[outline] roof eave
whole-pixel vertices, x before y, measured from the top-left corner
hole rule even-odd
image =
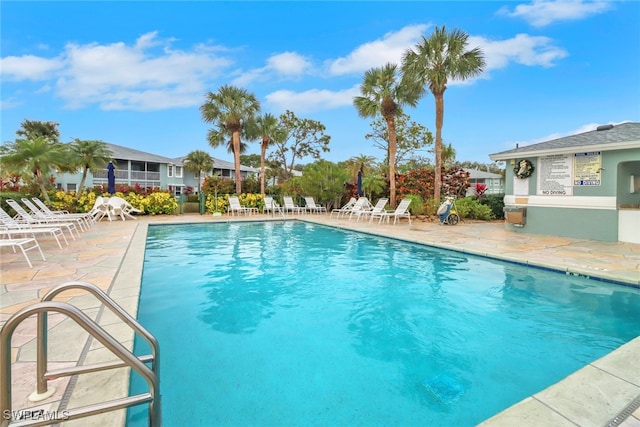
[[[556,154],[575,153],[587,151],[607,151],[640,148],[640,140],[636,140],[634,141],[628,141],[617,143],[598,144],[588,145],[584,145],[569,147],[538,150],[526,150],[526,147],[501,153],[490,154],[489,158],[493,161],[509,160],[518,157],[533,157],[551,155]]]

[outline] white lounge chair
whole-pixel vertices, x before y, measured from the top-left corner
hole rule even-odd
[[[274,200],[272,196],[265,196],[264,199],[263,213],[276,213],[276,212],[284,216],[284,212],[281,206]]]
[[[298,213],[304,213],[305,209],[302,207],[295,205],[295,204],[292,197],[290,196],[284,196],[283,199],[285,212]]]
[[[370,209],[364,209],[353,211],[351,215],[357,215],[357,222],[359,222],[362,217],[367,217],[371,215],[383,212],[385,207],[388,202],[388,198],[380,198],[377,202],[375,206]]]
[[[229,209],[228,214],[230,215],[241,214],[250,215],[254,213],[258,213],[258,209],[256,208],[243,207],[240,203],[238,196],[229,196]]]
[[[405,198],[398,204],[397,208],[393,211],[385,211],[374,214],[371,214],[370,222],[372,222],[375,218],[379,218],[379,224],[385,219],[388,224],[390,218],[393,216],[395,225],[400,219],[405,217],[409,220],[409,224],[411,224],[411,217],[410,213],[408,209],[412,199]]]
[[[16,247],[18,247],[21,251],[30,268],[34,268],[26,252],[33,249],[38,249],[43,261],[47,261],[41,249],[39,244],[35,238],[20,238],[18,239],[0,239],[0,247],[11,247],[14,253],[16,253]]]
[[[352,208],[349,212],[349,219],[350,219],[355,215],[359,215],[363,212],[372,210],[373,206],[369,201],[368,198],[363,196],[363,197],[358,198],[356,202]]]
[[[355,197],[351,197],[349,201],[343,206],[341,208],[333,209],[332,210],[330,214],[330,218],[332,217],[334,213],[336,214],[337,218],[346,213],[349,213],[352,208],[356,204],[357,200]]]
[[[21,200],[24,205],[31,211],[31,215],[37,219],[46,221],[69,222],[75,223],[79,227],[81,231],[86,231],[87,227],[84,220],[80,218],[76,218],[64,217],[53,215],[47,215],[37,207],[27,198],[22,198]]]
[[[65,228],[74,241],[75,239],[74,231],[80,237],[79,231],[74,222],[64,221],[58,221],[49,219],[37,218],[26,212],[19,203],[12,199],[6,199],[6,201],[9,205],[17,214],[17,218],[14,218],[17,222],[34,226],[38,225],[51,227]]]
[[[54,237],[60,249],[62,249],[62,247],[59,238],[61,236],[67,246],[68,242],[61,228],[59,227],[51,227],[47,226],[41,227],[37,225],[25,224],[20,223],[11,218],[7,212],[0,208],[0,235],[10,237],[8,238],[21,237],[31,237],[36,238],[35,234],[49,234]]]
[[[305,198],[304,196],[305,202],[305,209],[307,212],[314,213],[318,213],[318,214],[327,212],[326,207],[318,205],[316,205],[314,198],[310,196],[306,196]]]
[[[94,225],[95,221],[93,217],[90,213],[70,213],[67,211],[62,210],[52,211],[46,204],[36,197],[31,197],[33,202],[45,215],[53,217],[68,218],[81,218],[85,223],[88,228]]]

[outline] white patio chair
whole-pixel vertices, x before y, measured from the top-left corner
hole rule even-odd
[[[22,198],[21,200],[24,205],[31,211],[31,215],[37,219],[47,221],[67,222],[71,222],[75,224],[79,227],[81,231],[86,231],[87,227],[84,220],[80,218],[73,218],[50,215],[46,214],[33,204],[30,200],[26,198]]]
[[[114,196],[115,197],[110,197],[107,203],[109,208],[109,215],[119,216],[124,222],[128,218],[133,219],[137,219],[132,214],[132,212],[141,213],[142,211],[133,207],[130,203],[120,197]]]
[[[240,215],[241,213],[246,215],[250,215],[254,213],[258,213],[258,209],[256,208],[243,207],[240,203],[238,196],[229,196],[229,209],[228,214],[232,216],[236,214]]]
[[[306,196],[305,198],[304,196],[305,202],[305,209],[307,212],[316,213],[325,213],[327,212],[326,207],[318,205],[316,205],[314,198],[310,196]]]
[[[388,224],[390,218],[393,217],[395,225],[400,219],[405,217],[409,220],[409,224],[411,224],[411,217],[410,213],[408,209],[412,199],[405,198],[398,204],[397,208],[393,211],[385,211],[374,214],[371,215],[370,222],[372,222],[375,218],[379,218],[379,224],[385,219]]]
[[[388,202],[388,198],[380,198],[377,202],[375,206],[370,209],[363,209],[352,212],[352,215],[357,215],[357,222],[359,222],[361,218],[365,218],[371,215],[383,212],[385,207]]]
[[[285,212],[298,213],[298,214],[306,212],[304,208],[296,205],[295,204],[292,197],[290,196],[284,196],[283,199]]]
[[[358,198],[356,202],[353,206],[349,211],[349,220],[355,215],[359,215],[365,211],[370,211],[373,207],[369,201],[368,198],[363,196],[363,197]],[[344,215],[347,213],[343,214]]]
[[[332,217],[335,212],[337,218],[346,213],[349,213],[352,208],[356,204],[357,200],[355,197],[351,197],[349,201],[343,206],[340,208],[332,209],[331,213],[330,214],[330,218]]]
[[[284,215],[284,211],[282,207],[274,200],[272,196],[265,196],[264,199],[263,213],[278,213],[282,215]]]

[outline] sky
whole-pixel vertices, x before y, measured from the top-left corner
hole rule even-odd
[[[233,160],[225,148],[211,148],[205,138],[210,125],[203,121],[199,110],[208,91],[215,92],[224,84],[244,88],[258,98],[262,112],[278,116],[290,109],[297,117],[321,121],[332,140],[324,159],[336,162],[364,154],[383,160],[385,153],[364,136],[371,131],[371,118],[360,118],[353,104],[366,70],[389,63],[400,64],[403,54],[432,33],[436,26],[462,30],[469,35],[468,48],[480,47],[487,63],[483,74],[468,81],[450,81],[444,96],[443,142],[454,146],[457,160],[490,163],[489,154],[590,130],[601,124],[640,121],[640,2],[636,1],[385,1],[233,1],[102,1],[41,2],[4,0],[0,2],[1,142],[13,141],[24,119],[58,122],[62,141],[99,140],[171,158],[183,156],[194,150],[205,150],[218,159]],[[435,133],[435,101],[428,89],[416,107],[404,110],[412,119]],[[249,143],[247,154],[260,154],[258,141]],[[433,159],[432,153],[416,153]]]

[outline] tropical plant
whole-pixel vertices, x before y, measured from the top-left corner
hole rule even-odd
[[[214,166],[214,162],[211,156],[206,152],[202,150],[194,150],[187,155],[184,162],[184,166],[185,170],[197,174],[198,178],[198,195],[201,191],[201,184],[202,174],[208,172],[212,171]]]
[[[36,184],[40,191],[41,196],[45,199],[46,203],[50,205],[50,200],[46,189],[46,185],[49,179],[52,167],[63,168],[68,168],[68,157],[66,147],[58,142],[52,142],[44,136],[38,136],[33,139],[17,139],[13,142],[7,143],[3,148],[3,154],[0,158],[0,163],[2,169],[19,174],[27,181],[32,181]]]
[[[396,145],[396,152],[395,163],[397,168],[417,157],[420,152],[426,152],[425,147],[429,145],[433,144],[433,135],[427,128],[411,119],[410,116],[404,113],[399,113],[395,119]],[[385,154],[385,161],[388,161],[389,137],[388,130],[388,126],[384,118],[377,118],[370,123],[371,132],[365,135],[365,139],[372,140],[375,147],[384,150]]]
[[[348,172],[338,164],[325,160],[320,159],[305,166],[302,176],[298,178],[299,185],[304,196],[312,196],[318,204],[324,206],[333,205],[336,201],[339,202],[344,192],[344,183],[348,178]]]
[[[58,128],[59,124],[54,122],[46,121],[48,122],[25,119],[21,124],[19,129],[14,133],[18,136],[28,140],[42,137],[51,142],[59,142],[60,134]]]
[[[388,129],[388,153],[390,202],[391,207],[395,207],[396,197],[396,151],[397,147],[396,122],[396,117],[401,114],[403,105],[414,105],[417,99],[410,94],[400,78],[397,64],[386,63],[386,65],[366,71],[360,87],[361,96],[355,96],[353,102],[361,118],[374,117],[381,115],[386,122]]]
[[[208,132],[208,143],[215,148],[227,141],[226,137],[227,133],[231,133],[233,146],[236,194],[242,194],[242,183],[240,167],[241,144],[240,137],[243,129],[247,122],[252,121],[260,109],[260,103],[254,95],[243,89],[228,85],[222,85],[216,93],[210,92],[206,93],[206,102],[199,108],[204,122],[214,124],[217,128]]]
[[[285,172],[287,180],[291,177],[293,168],[296,164],[296,160],[308,157],[316,159],[320,159],[320,151],[325,152],[329,151],[329,142],[331,137],[324,133],[326,129],[324,125],[318,121],[307,119],[297,118],[293,112],[288,110],[279,116],[279,126],[280,130],[274,135],[272,135],[272,144],[275,150],[270,154],[270,159],[278,163]]]
[[[94,171],[104,168],[112,157],[113,153],[103,141],[95,140],[81,140],[76,138],[68,145],[73,158],[72,161],[78,164],[82,171],[82,177],[75,196],[76,201],[83,190],[87,175],[89,171]]]
[[[423,36],[421,42],[416,45],[414,49],[407,50],[403,57],[403,72],[409,86],[416,85],[413,93],[420,96],[425,92],[425,85],[429,88],[435,99],[436,130],[435,149],[435,186],[434,199],[439,203],[442,183],[442,132],[444,113],[444,95],[449,79],[458,80],[464,80],[478,76],[484,71],[485,65],[484,56],[480,48],[476,47],[467,51],[468,35],[462,31],[455,29],[449,32],[443,27],[436,27],[429,39]]]

